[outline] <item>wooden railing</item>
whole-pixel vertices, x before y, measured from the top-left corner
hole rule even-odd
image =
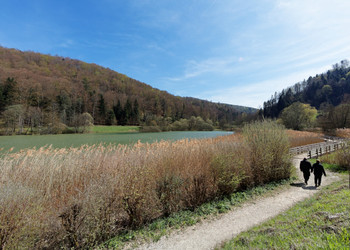
[[[344,140],[339,138],[332,138],[332,140],[328,139],[325,139],[325,142],[318,143],[306,145],[305,146],[295,147],[290,149],[290,154],[295,155],[306,153],[307,153],[308,157],[308,158],[312,158],[316,157],[316,158],[324,154],[326,154],[340,149],[346,146],[347,144],[348,143]]]

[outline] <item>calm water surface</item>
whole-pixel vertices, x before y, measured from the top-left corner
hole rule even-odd
[[[10,136],[0,136],[0,148],[7,150],[13,147],[15,152],[21,149],[46,146],[47,145],[51,145],[56,148],[72,147],[79,147],[80,145],[87,144],[91,145],[103,143],[110,144],[134,144],[139,140],[144,143],[146,142],[150,143],[163,140],[178,140],[186,138],[208,138],[231,134],[233,132],[217,131],[183,131],[179,132],[172,132],[150,133],[131,133],[87,134],[74,134],[54,135]]]

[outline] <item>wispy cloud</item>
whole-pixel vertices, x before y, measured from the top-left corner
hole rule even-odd
[[[225,75],[230,74],[237,71],[237,66],[239,63],[245,61],[243,57],[224,57],[220,58],[208,58],[201,61],[191,60],[186,63],[186,67],[184,71],[183,75],[176,77],[169,77],[165,79],[175,81],[184,81],[193,78],[200,77],[204,75],[211,74],[218,74]]]
[[[189,85],[195,81],[200,89],[201,82],[212,83],[211,87],[200,93],[194,94],[198,97],[210,100],[256,107],[261,106],[275,91],[279,91],[312,75],[318,74],[330,69],[332,64],[336,63],[343,59],[350,58],[350,37],[346,32],[350,26],[350,18],[348,14],[350,7],[350,1],[336,0],[332,1],[322,0],[278,0],[266,2],[271,5],[265,10],[264,3],[256,2],[253,12],[256,16],[250,16],[251,21],[242,23],[243,27],[236,30],[232,28],[230,34],[226,28],[230,26],[235,27],[235,19],[228,16],[222,15],[214,21],[222,24],[226,32],[223,38],[228,41],[222,49],[216,48],[217,54],[200,60],[190,60],[186,62],[184,70],[178,76],[166,79],[171,81],[184,82]],[[229,13],[230,8],[235,8],[231,5],[222,5],[218,3],[213,11],[217,13]],[[237,21],[241,21],[248,17],[240,15]]]
[[[234,0],[203,0],[173,1],[143,0],[123,1],[103,0],[97,4],[90,2],[78,10],[79,3],[60,5],[51,1],[39,4],[34,8],[32,4],[17,6],[15,1],[4,1],[0,15],[7,22],[0,23],[0,43],[5,46],[54,54],[61,54],[104,65],[161,89],[180,95],[199,97],[210,100],[257,107],[269,98],[273,93],[315,74],[323,72],[342,59],[350,59],[350,37],[347,31],[350,26],[350,0],[252,0],[248,1]],[[11,15],[13,9],[19,10],[19,15]],[[61,18],[64,12],[65,18]]]
[[[246,84],[239,84],[235,86],[226,88],[218,88],[217,90],[207,91],[200,92],[197,97],[216,102],[228,103],[252,107],[258,108],[263,106],[263,103],[269,99],[275,92],[279,92],[286,88],[294,85],[294,84],[302,81],[310,76],[314,76],[317,74],[322,73],[328,70],[332,65],[321,66],[323,67],[312,68],[292,74],[277,78],[263,81],[253,82]]]
[[[74,41],[70,39],[66,39],[66,40],[59,44],[58,46],[61,47],[66,48],[70,48],[73,44],[74,46]]]

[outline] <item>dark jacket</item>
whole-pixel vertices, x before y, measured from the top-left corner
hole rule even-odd
[[[310,173],[310,171],[312,167],[310,162],[306,160],[302,160],[300,163],[300,171],[308,173]]]
[[[316,163],[312,165],[311,173],[312,172],[313,172],[315,176],[322,176],[322,174],[326,176],[326,174],[324,168],[320,163],[316,162]]]

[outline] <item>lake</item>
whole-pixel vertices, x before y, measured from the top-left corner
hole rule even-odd
[[[37,135],[15,136],[0,136],[0,148],[7,150],[13,147],[15,152],[26,148],[41,147],[47,145],[51,145],[55,148],[74,147],[78,147],[84,144],[90,144],[88,145],[104,143],[109,144],[134,144],[139,140],[144,143],[150,143],[163,140],[178,140],[186,138],[192,139],[193,138],[209,138],[231,134],[234,132],[218,131],[178,131],[174,132],[146,133],[110,133],[102,134],[98,133],[94,134],[73,134],[51,135]]]

